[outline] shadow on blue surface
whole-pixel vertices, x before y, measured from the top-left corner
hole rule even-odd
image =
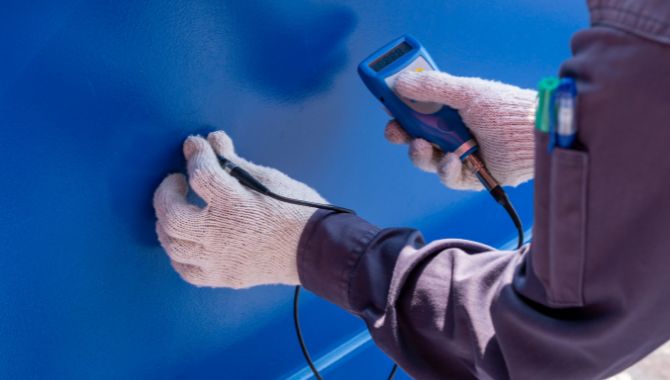
[[[254,0],[228,3],[230,26],[230,31],[236,36],[232,41],[232,48],[239,56],[233,62],[242,82],[254,88],[284,101],[297,102],[327,89],[337,74],[342,71],[347,61],[346,40],[355,27],[356,16],[348,7],[330,4],[320,4],[303,0],[287,2],[281,4],[265,1]]]

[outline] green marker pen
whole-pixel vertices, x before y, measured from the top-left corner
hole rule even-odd
[[[559,84],[559,79],[555,77],[546,77],[541,80],[538,85],[538,104],[535,119],[535,126],[537,130],[544,133],[548,133],[551,120],[554,116],[552,113],[553,108],[551,104],[552,94]]]

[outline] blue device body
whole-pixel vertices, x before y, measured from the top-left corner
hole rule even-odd
[[[439,69],[422,45],[415,39],[407,34],[390,42],[371,55],[360,63],[358,69],[359,74],[367,87],[383,104],[391,115],[397,119],[405,130],[413,137],[427,140],[446,152],[453,152],[463,159],[478,149],[476,142],[468,129],[463,122],[457,110],[442,104],[433,104],[421,103],[399,97],[392,89],[393,77],[406,70],[426,71]]]

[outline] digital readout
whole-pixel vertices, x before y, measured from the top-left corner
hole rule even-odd
[[[390,64],[394,62],[408,52],[412,50],[412,46],[406,42],[402,42],[402,43],[395,47],[391,50],[385,54],[369,64],[369,67],[375,71],[375,72],[379,72]]]

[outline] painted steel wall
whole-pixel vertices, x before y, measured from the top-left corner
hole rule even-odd
[[[182,282],[172,270],[153,233],[152,191],[166,173],[184,168],[179,146],[186,135],[224,128],[235,140],[241,154],[259,163],[274,166],[318,189],[330,201],[350,207],[382,226],[407,225],[422,228],[429,237],[467,237],[498,245],[513,238],[514,230],[504,214],[485,195],[448,191],[432,176],[411,168],[404,149],[385,143],[381,135],[387,117],[359,81],[354,68],[371,50],[407,31],[420,38],[443,68],[459,75],[478,75],[530,87],[543,75],[553,74],[568,52],[570,34],[587,23],[585,5],[578,1],[341,1],[86,1],[2,2],[0,17],[0,172],[0,379],[174,379],[258,379],[298,377],[304,365],[294,338],[290,313],[290,287],[264,287],[242,291],[198,289]],[[306,295],[303,310],[304,330],[314,355],[330,360],[327,378],[384,378],[390,363],[365,337],[363,324],[324,301]],[[531,185],[510,191],[528,226],[531,222]]]

